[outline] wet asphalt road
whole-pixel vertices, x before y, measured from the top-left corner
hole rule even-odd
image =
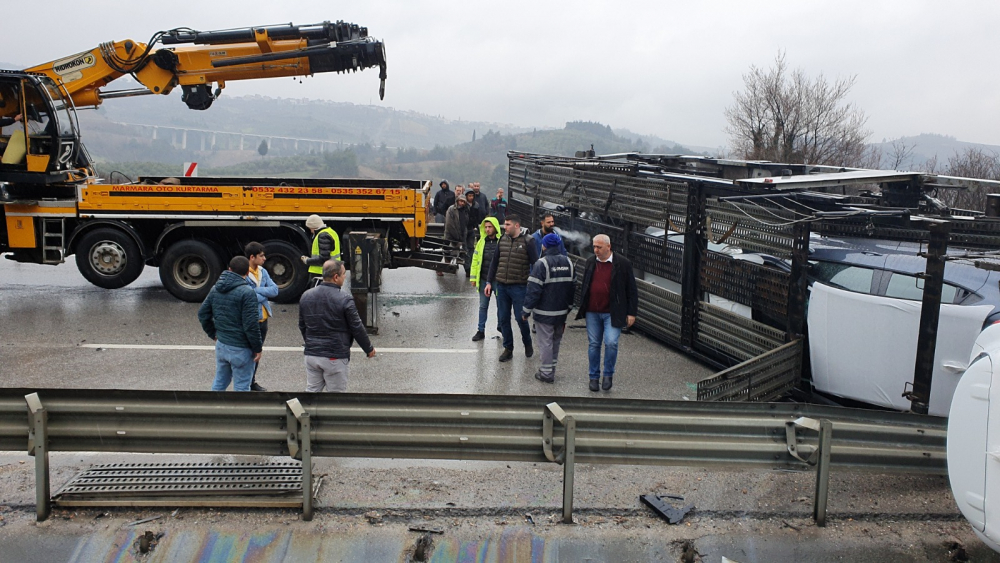
[[[814,478],[810,472],[724,471],[685,468],[577,465],[575,496],[577,526],[558,525],[562,469],[554,464],[325,458],[315,459],[314,474],[326,476],[314,522],[300,522],[294,510],[185,509],[174,516],[169,510],[141,509],[59,511],[46,523],[34,524],[33,458],[19,452],[0,453],[0,561],[88,561],[93,560],[208,561],[250,558],[260,561],[338,560],[347,561],[405,561],[418,535],[407,529],[415,522],[443,528],[444,534],[435,537],[434,561],[677,561],[688,542],[704,561],[719,562],[724,555],[736,561],[947,561],[961,544],[975,561],[1000,561],[974,537],[959,513],[944,477],[832,473],[828,528],[817,528],[810,519]],[[105,290],[90,286],[70,263],[59,266],[21,265],[0,259],[0,380],[1,386],[209,390],[215,368],[211,344],[195,318],[198,305],[180,302],[164,291],[152,267],[127,289]],[[554,396],[587,396],[586,334],[581,321],[572,321],[565,337],[555,386],[533,380],[539,357],[525,358],[518,342],[513,362],[499,364],[500,340],[472,343],[478,304],[476,293],[463,277],[408,269],[385,272],[375,358],[354,357],[349,385],[351,392],[516,394]],[[602,397],[682,399],[694,396],[694,383],[713,371],[638,333],[622,336],[615,387]],[[292,392],[305,390],[296,305],[276,305],[258,381],[271,390]],[[55,489],[92,463],[160,462],[180,456],[119,454],[53,453],[52,482]],[[639,493],[682,494],[697,507],[680,526],[668,526],[636,501]],[[138,534],[147,529],[165,534],[158,552],[140,558],[135,548]],[[183,456],[184,461],[267,461],[243,456]],[[126,524],[155,515],[164,518],[138,528]],[[496,336],[494,308],[487,323],[489,337]]]
[[[140,279],[124,289],[106,290],[91,286],[70,263],[55,267],[14,263],[0,259],[0,370],[0,386],[210,390],[214,371],[213,350],[178,349],[183,346],[213,346],[196,319],[198,304],[179,302],[162,288],[156,269],[147,267]],[[540,357],[525,358],[519,337],[515,337],[515,359],[505,364],[496,361],[503,348],[496,329],[495,299],[487,323],[487,340],[476,343],[470,340],[476,329],[478,296],[462,275],[436,276],[433,272],[409,268],[385,271],[378,334],[371,337],[379,355],[371,360],[358,353],[353,355],[349,385],[350,392],[511,394],[587,396],[587,340],[583,321],[570,321],[563,343],[555,386],[543,384],[533,379]],[[695,396],[693,385],[713,370],[638,333],[622,335],[614,388],[603,395],[625,398],[681,399]],[[274,391],[303,391],[305,382],[297,304],[275,305],[257,382]],[[141,348],[118,349],[101,345],[127,345]]]

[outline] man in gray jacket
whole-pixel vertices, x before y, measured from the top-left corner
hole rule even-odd
[[[445,219],[445,240],[456,244],[456,248],[449,249],[454,257],[463,257],[463,261],[467,277],[469,277],[471,269],[471,265],[464,258],[464,252],[466,244],[469,216],[466,197],[457,197],[455,204],[448,209]]]
[[[330,260],[323,264],[323,283],[305,292],[299,300],[299,327],[305,343],[304,349],[307,380],[306,392],[313,392],[346,392],[349,369],[351,343],[356,340],[369,358],[375,357],[375,352],[357,310],[352,295],[341,290],[345,277],[345,267],[342,261]]]

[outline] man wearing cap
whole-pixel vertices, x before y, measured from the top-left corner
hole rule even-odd
[[[541,366],[534,376],[538,380],[545,383],[553,383],[560,345],[565,329],[567,317],[573,305],[575,294],[575,274],[572,262],[559,250],[563,246],[560,236],[553,232],[542,237],[542,249],[541,256],[531,269],[523,305],[522,317],[526,322],[529,316],[534,315],[537,331],[537,340],[540,352]]]
[[[455,202],[447,211],[445,221],[444,237],[446,241],[454,244],[454,252],[451,256],[457,258],[461,256],[468,277],[471,267],[470,262],[464,259],[467,234],[468,217],[469,217],[466,198],[456,196]],[[440,270],[437,274],[441,275]]]
[[[313,237],[311,255],[301,257],[302,262],[307,265],[311,281],[310,286],[321,283],[323,273],[323,264],[329,260],[341,260],[340,240],[336,232],[331,228],[326,226],[321,218],[314,213],[307,218],[306,225]]]
[[[440,190],[435,195],[433,199],[433,210],[435,214],[435,221],[442,224],[445,220],[445,215],[450,207],[454,205],[455,201],[455,195],[450,189],[450,184],[443,179],[440,183]]]

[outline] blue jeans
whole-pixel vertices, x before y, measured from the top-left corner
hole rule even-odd
[[[517,323],[520,329],[523,343],[526,349],[532,346],[531,334],[528,322],[522,319],[523,313],[523,302],[526,291],[526,284],[511,284],[495,283],[495,289],[497,298],[499,323],[503,337],[503,348],[513,349],[513,335],[511,323],[512,308]]]
[[[253,352],[248,348],[243,348],[227,345],[220,341],[216,341],[216,359],[217,369],[212,388],[213,391],[225,391],[232,380],[234,391],[249,391],[254,373],[255,365],[253,361]]]
[[[485,294],[485,288],[486,284],[484,280],[481,284],[479,291],[479,305],[478,328],[478,332],[485,332],[485,326],[488,316],[488,307],[493,294],[489,298]]]
[[[604,377],[613,377],[618,353],[618,341],[621,334],[621,329],[612,327],[610,313],[600,313],[586,312],[586,325],[589,344],[588,354],[589,358],[589,376],[591,380],[601,379],[601,345],[604,344]]]

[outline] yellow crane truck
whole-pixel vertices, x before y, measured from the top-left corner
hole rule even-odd
[[[156,33],[146,45],[129,40],[104,43],[95,49],[20,71],[0,71],[0,253],[17,262],[57,264],[74,254],[79,271],[93,284],[108,289],[130,285],[147,265],[158,267],[162,283],[171,294],[185,301],[201,301],[233,255],[239,254],[245,242],[262,241],[269,261],[265,265],[280,288],[278,302],[295,301],[306,287],[309,273],[298,257],[308,253],[310,239],[303,226],[307,215],[318,214],[341,234],[356,230],[378,233],[391,250],[386,265],[420,265],[440,269],[435,260],[421,260],[419,245],[426,231],[424,204],[427,186],[418,181],[238,178],[141,178],[132,184],[103,183],[96,175],[80,134],[75,108],[99,106],[104,99],[149,94],[167,95],[179,85],[183,100],[192,110],[208,109],[228,80],[307,75],[326,72],[350,72],[380,66],[380,95],[384,95],[385,59],[383,44],[369,37],[366,28],[343,22],[308,25],[282,25],[203,32],[184,28]],[[143,88],[111,91],[102,88],[127,73],[136,79]]]

